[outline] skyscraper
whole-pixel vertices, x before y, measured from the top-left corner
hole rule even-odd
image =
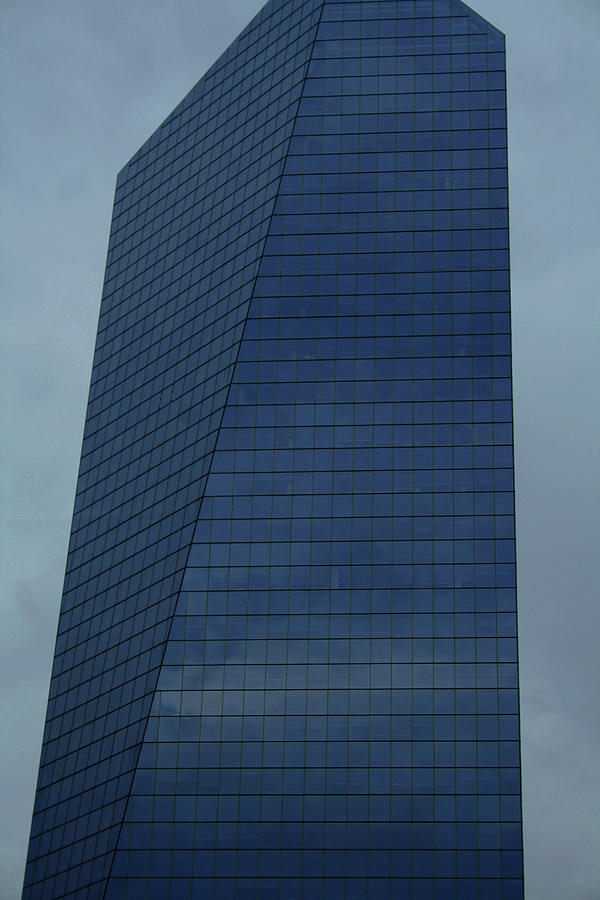
[[[522,870],[515,584],[504,38],[459,0],[271,0],[119,174],[24,889],[24,898],[372,900],[521,900]]]

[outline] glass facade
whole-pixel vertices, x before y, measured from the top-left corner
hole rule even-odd
[[[459,0],[271,0],[122,171],[118,181],[23,898],[372,900],[519,900],[523,897],[516,620],[504,36]]]

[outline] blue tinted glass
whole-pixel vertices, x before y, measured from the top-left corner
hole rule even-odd
[[[502,35],[458,0],[383,1],[271,0],[119,174],[25,884],[24,897],[183,898],[515,898],[522,898],[504,43]]]

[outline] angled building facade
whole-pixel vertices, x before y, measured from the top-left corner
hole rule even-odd
[[[520,900],[523,896],[516,620],[504,37],[459,0],[271,0],[119,174],[23,896],[96,900],[267,900],[386,900]]]

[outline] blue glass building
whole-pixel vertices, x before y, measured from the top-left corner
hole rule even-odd
[[[271,0],[119,174],[23,897],[122,900],[304,900],[519,900],[523,898],[516,623],[504,36],[458,0]]]

